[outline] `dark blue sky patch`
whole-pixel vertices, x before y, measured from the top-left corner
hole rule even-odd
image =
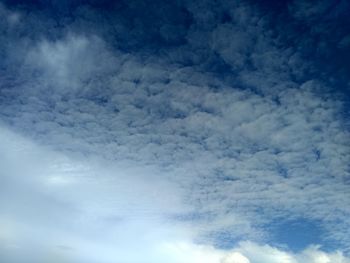
[[[332,245],[323,238],[326,234],[321,224],[321,222],[307,219],[299,218],[291,221],[285,220],[274,222],[268,227],[272,229],[271,239],[273,243],[277,245],[279,244],[283,246],[283,244],[294,252],[298,252],[302,250],[311,245],[315,245],[320,244],[329,249],[334,247],[335,249],[336,245],[334,241]]]
[[[303,76],[321,79],[332,84],[333,89],[340,90],[346,93],[349,93],[348,80],[350,66],[349,62],[350,46],[349,38],[350,26],[350,19],[348,15],[350,11],[350,5],[349,1],[337,1],[330,0],[326,1],[307,2],[303,1],[280,1],[284,4],[274,4],[273,1],[262,1],[271,3],[267,4],[260,4],[260,8],[268,12],[271,29],[275,31],[278,41],[284,46],[296,47],[304,59],[313,61],[315,67]],[[279,5],[278,12],[270,12]]]

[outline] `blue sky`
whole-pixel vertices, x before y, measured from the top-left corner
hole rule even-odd
[[[48,1],[0,1],[0,106],[0,260],[10,263],[28,262],[155,263],[302,263],[350,262],[350,175],[349,104],[350,4],[346,1],[317,0],[312,2],[299,0],[281,1],[184,1]]]

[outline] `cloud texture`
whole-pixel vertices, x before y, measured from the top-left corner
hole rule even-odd
[[[323,28],[336,26],[342,18],[343,2],[333,5],[327,0],[311,6],[303,1],[292,1],[276,11],[267,3],[261,6],[250,1],[217,1],[167,1],[163,2],[133,1],[115,3],[90,1],[86,3],[55,2],[9,3],[5,1],[0,7],[0,13],[5,18],[1,25],[0,82],[1,166],[0,253],[9,262],[21,262],[28,255],[34,263],[58,255],[68,262],[172,262],[176,263],[211,262],[225,263],[286,262],[348,262],[350,220],[349,161],[350,153],[348,121],[345,116],[348,108],[346,65],[335,59],[348,49],[345,27],[335,33],[337,44],[328,41]],[[291,242],[278,240],[281,233],[295,222],[308,222],[319,230],[308,245],[296,251]],[[323,23],[319,18],[327,10],[338,14],[337,19],[330,18]],[[322,38],[316,53],[306,44]],[[285,21],[288,31],[280,29],[275,23],[288,15]],[[326,68],[318,64],[333,55]],[[298,33],[300,38],[290,43],[289,38]],[[337,51],[326,54],[335,44]],[[317,24],[315,31],[306,31]],[[301,24],[307,29],[298,31]]]

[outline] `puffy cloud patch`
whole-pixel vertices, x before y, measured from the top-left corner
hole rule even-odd
[[[53,42],[45,40],[39,43],[37,48],[28,54],[26,64],[48,80],[47,81],[46,85],[54,84],[57,87],[66,87],[70,89],[73,89],[90,80],[92,73],[94,77],[101,77],[105,74],[108,74],[109,68],[108,68],[110,57],[107,52],[103,53],[98,52],[104,48],[99,46],[104,44],[99,39],[92,37],[88,39],[82,36],[76,36],[70,35],[66,39]],[[99,63],[102,59],[103,64]]]

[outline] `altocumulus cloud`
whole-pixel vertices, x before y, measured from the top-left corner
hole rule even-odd
[[[252,1],[182,1],[74,2],[65,1],[5,2],[0,7],[1,16],[0,108],[1,168],[0,257],[7,262],[45,262],[49,260],[60,262],[160,262],[179,263],[332,262],[349,262],[350,224],[349,158],[350,152],[348,122],[344,113],[348,112],[347,65],[337,59],[348,51],[347,29],[338,26],[349,6],[342,2],[319,1],[314,7],[303,1],[291,1],[285,4],[272,5],[267,1],[257,4]],[[310,236],[299,235],[306,229],[295,227],[304,224],[310,225]],[[329,41],[327,28],[337,28],[333,38]],[[315,50],[309,46],[315,43],[320,46]]]

